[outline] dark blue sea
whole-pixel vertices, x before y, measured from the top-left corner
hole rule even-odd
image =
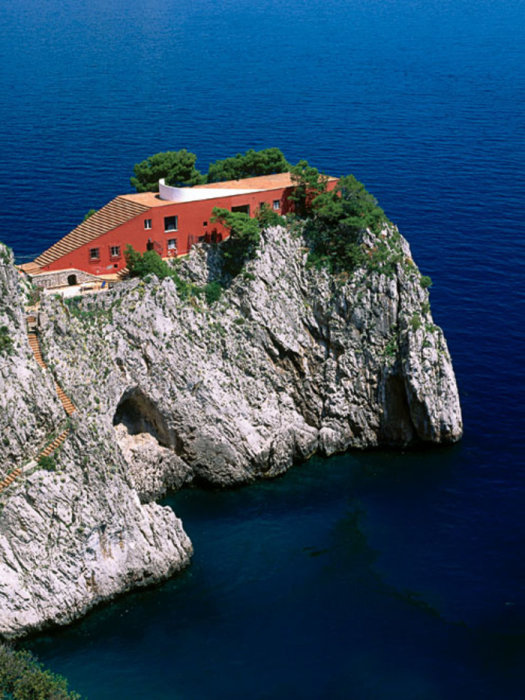
[[[16,0],[0,10],[0,238],[14,248],[19,261],[28,260],[78,224],[84,213],[129,190],[133,164],[158,151],[185,148],[196,153],[203,172],[211,161],[253,148],[278,146],[293,163],[303,158],[332,175],[352,173],[365,183],[410,242],[419,268],[433,279],[431,298],[435,320],[444,328],[454,361],[464,412],[465,436],[458,446],[407,452],[379,451],[312,460],[279,479],[229,492],[186,490],[166,499],[183,520],[196,551],[187,572],[160,586],[126,596],[96,610],[74,626],[30,640],[28,644],[52,670],[68,675],[72,687],[91,699],[263,699],[436,700],[525,698],[525,496],[524,441],[525,3],[519,0],[198,0],[189,3],[170,0]]]

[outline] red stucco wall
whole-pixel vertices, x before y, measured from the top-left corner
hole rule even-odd
[[[154,244],[154,249],[165,258],[174,252],[168,250],[168,239],[176,239],[177,243],[176,255],[187,254],[192,245],[204,237],[209,241],[215,233],[218,241],[227,238],[228,232],[219,224],[213,224],[210,220],[214,206],[230,209],[238,206],[249,205],[252,218],[263,201],[271,208],[274,200],[278,199],[282,202],[278,213],[284,214],[292,210],[292,204],[286,200],[292,188],[281,188],[249,194],[242,194],[201,201],[181,203],[167,203],[161,206],[152,207],[147,211],[71,252],[42,268],[43,271],[74,268],[98,275],[117,272],[125,266],[124,251],[128,244],[140,252],[146,251],[149,240]],[[164,219],[170,216],[178,216],[178,230],[165,232]],[[99,248],[99,260],[90,260],[90,249]],[[110,251],[113,246],[120,246],[120,255],[112,257]],[[152,219],[152,229],[144,229],[144,219]],[[329,182],[329,190],[336,184]]]

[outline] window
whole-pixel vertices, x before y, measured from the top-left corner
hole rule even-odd
[[[100,258],[100,250],[97,246],[97,248],[90,248],[89,251],[89,257],[90,261],[98,261]]]
[[[276,199],[278,200],[273,200],[273,210],[278,211],[280,208],[280,200]]]
[[[250,206],[248,205],[241,205],[237,206],[232,206],[231,212],[235,212],[244,213],[249,215],[250,213]]]
[[[164,220],[164,227],[166,232],[173,231],[177,231],[178,229],[178,216],[171,216],[169,217],[165,217]]]
[[[207,226],[208,224],[207,220],[206,222],[205,220],[203,223],[203,226]]]
[[[119,258],[121,255],[121,250],[120,246],[110,246],[110,252],[111,258]]]
[[[168,251],[176,251],[177,249],[177,239],[169,239],[167,245]]]
[[[145,219],[144,222],[144,229],[148,230],[152,228],[152,220],[150,219]]]

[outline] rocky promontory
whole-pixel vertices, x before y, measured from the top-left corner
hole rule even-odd
[[[18,467],[23,473],[0,493],[0,634],[8,637],[74,619],[95,604],[129,588],[165,578],[188,563],[192,546],[172,510],[154,502],[167,491],[192,483],[231,486],[278,475],[315,453],[329,455],[352,448],[454,442],[462,436],[462,419],[454,373],[443,332],[433,324],[425,282],[413,261],[407,243],[389,223],[378,234],[364,233],[363,243],[373,264],[361,266],[352,273],[335,275],[308,265],[308,251],[300,234],[278,226],[264,230],[257,255],[213,304],[203,296],[181,297],[172,278],[131,279],[106,292],[70,301],[48,296],[39,307],[39,341],[47,369],[38,365],[28,344],[25,324],[26,284],[4,249],[1,271],[0,325],[7,340],[0,356],[0,425],[2,433],[0,479]],[[178,266],[180,277],[202,286],[216,276],[218,250],[199,245]],[[68,432],[46,470],[36,459],[41,449],[65,427]],[[78,409],[66,419],[56,393],[56,380]],[[379,242],[390,253],[378,263],[373,256]]]

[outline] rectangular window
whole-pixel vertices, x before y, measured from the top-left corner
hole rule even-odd
[[[177,249],[177,239],[169,239],[167,245],[168,250],[171,251],[176,251]]]
[[[173,231],[177,231],[178,229],[178,216],[171,216],[169,217],[165,217],[164,220],[165,231],[168,232]]]
[[[152,220],[150,219],[145,219],[144,222],[144,229],[148,230],[152,228]]]
[[[110,252],[111,258],[120,258],[121,254],[121,250],[120,246],[111,246],[110,248]]]
[[[231,212],[237,212],[244,213],[249,215],[250,213],[250,206],[248,205],[241,205],[237,206],[232,206]]]
[[[89,251],[89,257],[90,261],[98,261],[100,258],[100,250],[97,246],[97,248],[90,248]]]
[[[280,200],[273,200],[273,209],[274,211],[278,211],[280,208]]]

